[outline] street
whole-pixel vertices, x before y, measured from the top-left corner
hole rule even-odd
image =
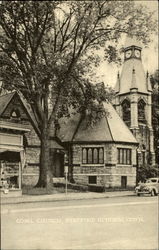
[[[132,196],[130,197],[113,197],[115,198],[68,201],[52,202],[41,202],[20,204],[8,205],[3,205],[1,208],[1,236],[2,244],[1,249],[14,249],[18,250],[27,249],[109,249],[141,249],[153,249],[158,250],[158,197],[140,197]]]

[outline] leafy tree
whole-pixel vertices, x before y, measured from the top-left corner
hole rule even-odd
[[[41,141],[40,172],[38,186],[48,187],[52,187],[52,176],[49,161],[49,139],[55,129],[55,124],[58,124],[58,118],[62,115],[69,115],[69,107],[71,106],[79,112],[84,113],[87,108],[92,121],[99,118],[105,114],[102,106],[102,102],[110,99],[109,90],[102,84],[92,83],[95,69],[100,63],[100,49],[105,48],[105,56],[108,61],[116,61],[117,55],[117,48],[118,42],[123,33],[136,36],[147,44],[155,28],[155,23],[152,18],[152,14],[143,6],[136,6],[134,1],[128,0],[126,1],[10,1],[0,1],[0,23],[1,27],[0,38],[0,47],[1,51],[0,62],[1,75],[3,82],[3,87],[9,89],[16,89],[22,93],[31,106],[37,120],[39,128],[39,136]]]
[[[145,182],[148,178],[157,177],[158,177],[159,173],[159,171],[157,165],[152,166],[148,164],[149,165],[142,165],[138,168],[137,179],[137,183],[141,181],[141,182]]]
[[[155,154],[156,162],[158,165],[159,167],[159,70],[156,70],[154,74],[152,74],[150,78],[152,86],[152,124],[154,132],[154,142]]]

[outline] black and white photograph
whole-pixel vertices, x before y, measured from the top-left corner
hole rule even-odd
[[[158,54],[158,0],[57,0],[45,1],[31,0],[21,1],[15,0],[11,1],[1,0],[0,5],[0,164],[1,236],[1,250],[159,250],[159,77]]]

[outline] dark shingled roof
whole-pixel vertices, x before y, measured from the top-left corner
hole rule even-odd
[[[108,111],[109,115],[104,117],[93,126],[94,127],[87,126],[88,122],[88,117],[86,116],[83,120],[80,114],[73,115],[68,119],[64,118],[60,119],[60,129],[57,135],[59,139],[63,142],[116,142],[133,143],[138,144],[135,138],[129,129],[122,120],[117,113],[113,107],[110,103],[104,103],[104,108]],[[35,117],[30,106],[25,99],[21,95],[16,92],[13,92],[0,97],[0,115],[2,114],[13,97],[16,93],[18,95],[24,106],[37,131],[38,129],[38,125]]]
[[[104,117],[99,121],[92,127],[88,127],[87,124],[88,124],[88,120],[87,115],[83,120],[79,114],[73,116],[69,119],[64,119],[60,121],[60,125],[61,127],[59,131],[58,135],[61,140],[61,141],[66,142],[72,141],[73,142],[118,142],[133,143],[137,144],[137,142],[135,138],[129,129],[125,124],[121,118],[119,116],[113,107],[110,103],[104,103],[104,107],[109,113],[108,117]]]

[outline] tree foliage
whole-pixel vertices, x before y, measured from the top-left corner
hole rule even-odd
[[[152,86],[152,123],[154,134],[154,144],[155,152],[156,162],[158,165],[159,167],[159,70],[156,70],[154,74],[152,74],[150,78]]]
[[[101,103],[110,99],[110,92],[104,84],[100,83],[94,83],[93,80],[95,69],[100,63],[100,49],[104,47],[107,60],[112,61],[116,61],[116,48],[119,40],[123,33],[130,35],[134,35],[148,44],[151,35],[155,29],[155,23],[151,17],[152,13],[148,12],[143,6],[136,7],[134,1],[127,0],[125,1],[81,1],[62,1],[1,1],[0,5],[0,47],[1,51],[0,58],[0,72],[3,83],[3,87],[9,89],[16,89],[22,93],[31,106],[37,120],[39,128],[39,136],[41,140],[41,156],[40,160],[41,164],[40,168],[41,172],[40,177],[44,187],[48,181],[47,176],[50,176],[50,168],[47,160],[49,153],[47,149],[49,146],[49,135],[52,124],[57,123],[59,117],[63,115],[69,115],[69,107],[71,106],[79,112],[83,112],[87,109],[92,120],[99,118],[105,114]]]
[[[145,182],[148,178],[157,177],[158,177],[159,173],[159,169],[158,169],[157,165],[152,166],[150,165],[143,165],[138,168],[137,179],[137,183],[141,181],[141,182]]]

